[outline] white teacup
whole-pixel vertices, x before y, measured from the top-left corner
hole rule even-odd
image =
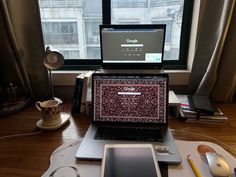
[[[61,105],[59,101],[53,100],[47,100],[42,102],[38,101],[35,104],[36,108],[41,112],[42,118],[42,125],[45,126],[55,126],[61,123],[62,122],[61,115]]]

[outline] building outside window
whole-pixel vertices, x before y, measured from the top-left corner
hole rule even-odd
[[[64,58],[79,58],[80,57],[79,52],[79,50],[71,49],[60,49],[60,52],[63,54]]]
[[[70,44],[78,44],[78,37],[77,22],[42,22],[42,27],[44,34],[44,41],[46,45],[53,44],[63,44],[61,43]]]
[[[112,3],[113,8],[147,8],[148,6],[148,0],[113,0]]]
[[[102,20],[100,19],[96,19],[97,18],[93,19],[86,19],[85,22],[85,30],[87,33],[85,34],[86,38],[86,48],[87,58],[96,59],[100,59],[100,41],[99,32],[99,28],[98,28],[101,23],[102,25]]]

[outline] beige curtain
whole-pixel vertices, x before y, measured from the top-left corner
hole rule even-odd
[[[233,101],[235,96],[236,86],[236,29],[236,17],[235,0],[217,0],[213,1],[207,0],[201,0],[199,22],[198,29],[198,33],[192,71],[189,82],[189,93],[206,94],[211,96],[213,100],[217,101],[228,102]]]
[[[46,98],[49,94],[48,76],[46,68],[43,66],[42,61],[44,50],[43,39],[42,35],[40,18],[38,0],[0,0],[0,56],[1,88],[6,87],[10,83],[20,87],[24,87],[27,91],[31,98],[37,99],[41,99]]]

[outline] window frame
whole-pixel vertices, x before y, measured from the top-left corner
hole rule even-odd
[[[187,65],[188,53],[190,37],[192,18],[194,0],[184,0],[183,15],[181,31],[180,39],[180,43],[179,60],[164,60],[163,63],[163,68],[166,69],[187,69]],[[66,70],[78,70],[78,69],[82,70],[93,69],[97,69],[101,68],[101,59],[65,59],[64,65],[59,69]],[[102,0],[102,23],[105,24],[111,24],[111,0]]]

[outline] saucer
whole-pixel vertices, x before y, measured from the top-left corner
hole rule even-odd
[[[45,130],[55,130],[61,127],[67,122],[68,122],[69,119],[71,115],[67,113],[63,112],[61,112],[61,116],[62,122],[59,124],[51,126],[48,126],[42,125],[42,119],[39,120],[39,122],[38,120],[36,124],[38,128]]]

